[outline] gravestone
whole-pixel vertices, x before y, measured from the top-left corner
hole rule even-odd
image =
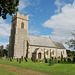
[[[63,59],[63,55],[61,51],[61,62]]]
[[[71,62],[71,59],[69,58],[66,60],[69,62]]]
[[[75,62],[75,55],[73,58],[73,62]]]
[[[24,57],[25,61],[28,62],[26,57]]]
[[[66,62],[66,58],[64,58],[65,63]]]
[[[9,60],[9,58],[6,59]]]
[[[53,61],[53,56],[52,59]]]
[[[21,61],[23,61],[23,56],[21,56]]]
[[[10,59],[11,63],[13,61],[11,56]]]
[[[19,58],[19,64],[21,64],[21,58]]]
[[[32,62],[33,61],[33,57],[31,57]]]
[[[59,63],[60,63],[59,59],[58,62]]]
[[[17,63],[19,61],[18,57],[17,59]]]
[[[42,60],[40,60],[40,63],[42,63]]]
[[[56,65],[58,62],[56,58],[56,56],[54,62]]]
[[[45,57],[45,63],[47,63],[47,59]]]
[[[38,59],[35,61],[38,62]]]

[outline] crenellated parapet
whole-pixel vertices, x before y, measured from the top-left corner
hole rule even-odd
[[[24,20],[28,20],[26,21],[30,20],[28,18],[28,13],[27,15],[21,14],[18,12],[16,14],[12,16],[12,21],[16,19],[17,18],[23,19]]]

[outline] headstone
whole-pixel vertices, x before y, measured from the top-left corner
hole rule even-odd
[[[47,59],[45,57],[45,63],[47,63]]]
[[[63,59],[63,55],[61,51],[61,62]]]
[[[52,59],[53,61],[53,56]]]
[[[38,59],[35,61],[38,62]]]
[[[21,58],[19,58],[19,64],[21,64]]]
[[[71,59],[69,58],[66,60],[69,62],[71,62]]]
[[[21,61],[23,61],[23,56],[21,56]]]
[[[12,57],[10,57],[10,61],[12,62]]]
[[[56,56],[54,62],[56,65],[58,62],[56,58]]]
[[[65,63],[66,62],[66,58],[64,58]]]
[[[31,57],[32,62],[33,61],[33,57]]]
[[[28,62],[26,57],[24,57],[25,61]]]
[[[42,60],[40,60],[40,63],[42,63]]]
[[[19,61],[17,57],[17,63]]]
[[[75,55],[73,58],[73,62],[75,62]]]
[[[6,59],[9,60],[9,58]]]
[[[60,63],[59,59],[58,62],[59,63]]]
[[[36,62],[36,58],[34,56],[33,61]]]

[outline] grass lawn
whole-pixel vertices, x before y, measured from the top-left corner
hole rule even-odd
[[[0,59],[0,64],[10,65],[16,67],[20,68],[21,69],[32,70],[41,72],[51,75],[75,75],[75,63],[69,62],[65,62],[63,61],[57,64],[52,65],[54,66],[49,66],[49,63],[43,63],[45,62],[41,63],[37,63],[39,62],[36,63],[32,62],[29,58],[27,63],[26,61],[25,63],[24,59],[23,62],[20,64],[18,63],[16,59],[14,59],[11,63],[9,60],[5,59]],[[2,72],[3,74],[1,74],[0,75],[10,75],[11,72],[11,75],[15,75],[15,73],[11,71],[7,72],[9,71],[0,67],[0,73]],[[4,74],[4,73],[5,72],[10,74]]]

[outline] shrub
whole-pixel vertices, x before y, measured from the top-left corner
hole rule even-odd
[[[66,59],[68,60],[66,61],[71,62],[71,59],[69,58]]]

